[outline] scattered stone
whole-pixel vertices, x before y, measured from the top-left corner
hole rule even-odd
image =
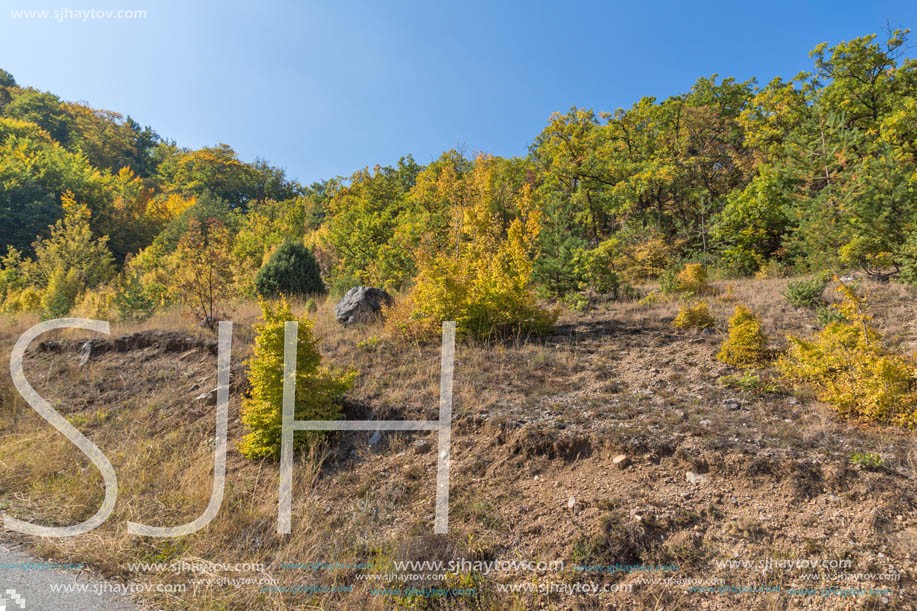
[[[629,457],[623,454],[621,454],[614,457],[612,461],[613,465],[617,467],[622,470],[628,467],[631,463]]]
[[[427,440],[422,439],[413,441],[413,445],[415,453],[419,454],[428,453],[431,449],[431,443]]]
[[[392,297],[384,290],[372,287],[357,286],[350,289],[334,307],[335,317],[340,324],[349,324],[369,322],[380,315],[383,305],[390,305],[394,302]]]
[[[741,405],[740,401],[734,398],[731,398],[723,400],[722,404],[724,408],[728,410],[733,411],[740,409]]]
[[[707,479],[704,475],[700,475],[695,473],[691,471],[687,471],[685,477],[688,482],[694,484],[702,484],[706,483]]]
[[[572,510],[575,506],[576,504],[576,500],[574,496],[571,496],[568,500],[567,504],[568,508]]]

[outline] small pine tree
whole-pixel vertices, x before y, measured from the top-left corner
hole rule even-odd
[[[789,304],[795,307],[815,309],[823,303],[821,297],[829,278],[822,273],[811,278],[788,282],[785,292],[783,294]]]
[[[120,283],[119,289],[114,299],[114,304],[122,320],[140,321],[150,317],[156,308],[156,300],[146,289],[137,273],[125,273]]]
[[[259,295],[270,298],[281,295],[294,296],[305,296],[325,293],[325,287],[321,277],[319,265],[314,256],[306,247],[299,243],[287,241],[282,244],[259,270],[255,278],[255,286]]]
[[[304,314],[298,319],[293,315],[286,300],[282,299],[274,305],[262,301],[263,321],[255,327],[257,333],[252,357],[248,361],[251,395],[243,399],[241,420],[249,431],[240,442],[240,453],[251,459],[279,457],[281,446],[284,351],[284,327],[286,321],[298,320],[296,384],[294,416],[298,420],[333,420],[342,416],[338,401],[351,386],[357,372],[332,370],[322,366],[317,340],[312,331],[313,322]],[[311,432],[306,435],[296,435],[297,445],[303,445],[320,436],[319,432]]]
[[[720,361],[739,367],[749,367],[764,361],[767,356],[767,338],[762,331],[760,323],[756,316],[745,306],[740,305],[735,308],[733,315],[728,321],[729,329],[729,335],[717,356]]]

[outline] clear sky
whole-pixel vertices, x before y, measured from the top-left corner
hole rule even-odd
[[[349,173],[364,166],[386,165],[409,153],[424,164],[452,147],[504,155],[523,155],[552,112],[576,106],[605,110],[629,106],[645,94],[660,98],[686,91],[699,76],[716,73],[742,80],[756,75],[763,85],[774,76],[791,77],[811,65],[807,52],[819,42],[837,42],[892,27],[917,27],[917,1],[638,2],[584,1],[551,2],[401,1],[198,2],[171,0],[55,0],[4,0],[0,21],[0,66],[12,73],[20,84],[52,91],[62,98],[128,114],[180,145],[194,148],[224,142],[233,146],[244,160],[266,159],[303,183]],[[11,10],[146,10],[146,19],[13,19]]]

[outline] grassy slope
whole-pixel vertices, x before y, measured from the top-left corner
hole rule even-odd
[[[722,578],[727,585],[814,586],[800,579],[806,571],[752,572],[714,567],[714,560],[805,557],[854,560],[853,572],[896,570],[903,574],[893,601],[903,608],[917,603],[914,580],[916,473],[911,433],[844,421],[806,395],[723,388],[718,377],[736,372],[714,360],[734,303],[745,303],[761,315],[774,347],[782,349],[784,332],[810,333],[813,316],[785,305],[782,279],[730,282],[733,301],[710,299],[718,325],[712,333],[677,332],[670,324],[678,305],[609,304],[589,313],[563,315],[554,335],[539,341],[457,347],[450,534],[445,541],[432,536],[435,455],[413,443],[424,438],[436,449],[434,433],[390,434],[381,448],[369,448],[365,432],[334,436],[319,455],[299,457],[294,480],[293,535],[276,535],[277,464],[247,462],[233,447],[243,432],[237,416],[245,379],[240,363],[249,354],[257,306],[239,303],[226,313],[235,323],[227,489],[219,515],[205,530],[178,540],[155,540],[128,536],[125,521],[170,525],[195,519],[210,496],[214,408],[191,403],[191,398],[215,385],[215,357],[205,350],[163,352],[154,347],[104,355],[80,369],[76,352],[31,354],[25,369],[33,386],[105,452],[119,476],[117,509],[105,525],[85,536],[34,542],[44,556],[91,563],[109,577],[183,583],[202,575],[130,575],[126,562],[206,559],[215,562],[264,562],[265,574],[221,574],[208,577],[274,577],[282,584],[351,585],[354,593],[322,595],[260,593],[257,587],[190,586],[187,594],[152,597],[153,604],[175,609],[268,608],[385,608],[393,599],[371,595],[355,571],[281,571],[280,562],[373,561],[381,573],[392,559],[416,559],[443,552],[470,559],[566,559],[566,572],[545,576],[547,581],[602,581],[602,577],[573,575],[572,560],[588,563],[678,563],[681,578]],[[82,455],[15,396],[5,372],[0,413],[0,504],[9,514],[47,524],[70,524],[94,514],[103,494],[101,478]],[[357,342],[382,331],[373,327],[346,329],[335,324],[328,301],[316,312],[316,332],[328,359],[362,372],[346,407],[350,418],[434,419],[438,413],[439,347],[418,347],[383,339],[375,347],[359,348]],[[560,608],[669,608],[706,603],[709,608],[826,608],[852,601],[768,594],[688,594],[684,586],[639,585],[637,575],[604,578],[634,585],[633,592],[605,597],[540,597],[496,592],[494,583],[520,583],[531,575],[502,573],[468,578],[479,590],[477,597],[437,602],[441,607],[527,608],[539,603]],[[917,346],[910,296],[902,287],[880,286],[873,308],[880,326],[911,351]],[[136,327],[113,326],[113,334],[164,328],[203,336],[179,315],[167,313]],[[853,452],[881,453],[884,467],[870,472],[850,463]],[[2,327],[4,362],[17,335],[33,321],[22,319]],[[634,462],[625,471],[613,468],[610,457],[625,452]],[[686,470],[704,474],[708,482],[696,486],[684,480]]]

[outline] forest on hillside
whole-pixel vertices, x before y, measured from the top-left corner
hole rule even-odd
[[[291,264],[317,270],[307,291],[340,293],[359,283],[404,294],[397,308],[403,329],[435,330],[441,320],[455,319],[476,336],[549,328],[552,314],[542,304],[553,299],[578,308],[598,294],[616,298],[633,294],[631,287],[698,262],[714,277],[765,276],[856,268],[876,277],[917,281],[917,60],[907,58],[908,29],[813,48],[811,69],[787,80],[777,77],[764,84],[714,76],[699,78],[688,92],[662,100],[649,97],[609,112],[578,108],[552,115],[523,157],[507,158],[449,150],[426,166],[407,155],[392,166],[377,166],[305,186],[265,161],[244,162],[228,144],[189,150],[115,111],[100,110],[19,84],[12,75],[0,69],[0,300],[4,312],[38,311],[44,319],[72,313],[94,317],[140,318],[178,302],[212,319],[219,300],[282,292],[266,268]]]

